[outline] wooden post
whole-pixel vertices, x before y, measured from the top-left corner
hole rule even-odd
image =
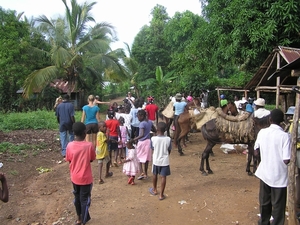
[[[296,225],[298,224],[296,216],[296,211],[295,196],[296,198],[295,191],[296,193],[295,186],[296,182],[295,175],[295,169],[297,169],[296,161],[297,141],[299,114],[299,105],[300,101],[299,100],[300,94],[297,93],[296,96],[295,108],[293,120],[293,126],[291,136],[291,151],[292,149],[290,164],[288,167],[288,197],[288,203],[289,221],[289,225]],[[300,86],[300,78],[298,78],[297,82],[297,86]]]
[[[218,107],[220,107],[220,93],[219,88],[217,88],[218,102],[219,102]]]
[[[280,90],[280,77],[279,75],[276,79],[276,107],[278,110],[279,106],[279,102]]]

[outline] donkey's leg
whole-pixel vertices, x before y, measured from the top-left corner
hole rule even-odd
[[[203,176],[207,176],[208,175],[204,169],[204,163],[207,157],[208,157],[207,150],[205,149],[202,154],[200,163],[200,167],[199,169],[201,172]]]
[[[178,151],[180,155],[180,156],[184,155],[183,150],[181,144],[181,140],[183,139],[182,132],[180,132],[179,137],[178,137],[176,141],[175,139],[176,143],[177,147],[178,147]],[[178,129],[180,129],[179,127]]]
[[[257,167],[260,162],[260,154],[257,154],[259,155],[254,154],[254,144],[249,144],[248,150],[248,154],[251,155],[252,159],[253,157],[253,175],[256,171]],[[247,173],[250,175],[252,175],[252,172],[251,174]]]
[[[209,155],[214,152],[212,150],[212,148],[216,145],[213,143],[209,142],[209,150],[207,155],[208,155],[206,159],[206,169],[208,173],[209,174],[213,174],[213,172],[210,167],[209,159]]]
[[[201,171],[202,175],[207,176],[208,174],[212,174],[214,172],[210,169],[209,160],[209,154],[212,148],[215,144],[211,143],[212,142],[207,141],[207,145],[202,154],[200,165],[200,169],[199,170]],[[204,163],[206,163],[206,170],[209,172],[207,173],[204,169]]]
[[[255,158],[253,152],[254,154],[253,145],[254,144],[248,144],[248,155],[247,160],[246,171],[250,177],[251,176],[253,175],[253,174],[250,169],[251,163],[252,161],[252,157],[253,159],[253,163],[256,164],[257,164],[257,160],[255,159],[253,158]],[[256,168],[256,165],[253,165],[253,171],[255,166]]]
[[[170,128],[173,121],[173,119],[171,118],[166,118],[167,130],[167,134],[170,138]]]

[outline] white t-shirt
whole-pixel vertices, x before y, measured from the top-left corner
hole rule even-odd
[[[261,118],[269,115],[270,113],[270,111],[264,108],[258,108],[258,109],[254,111],[254,117],[259,118]]]
[[[169,164],[169,150],[171,151],[172,146],[171,142],[171,138],[167,136],[153,136],[151,139],[151,147],[153,150],[153,165],[158,166],[168,166]]]
[[[129,102],[133,108],[134,107],[134,101],[135,101],[135,98],[133,96],[131,96],[129,101],[129,97],[126,97],[126,99],[128,99]],[[130,100],[131,100],[131,101]]]
[[[265,183],[271,187],[279,187],[277,188],[287,187],[288,183],[288,166],[282,160],[289,160],[291,156],[291,150],[290,135],[284,131],[280,126],[271,123],[270,127],[262,129],[259,132],[254,146],[254,150],[259,148],[260,150],[261,161],[255,173],[255,175]]]
[[[117,113],[116,111],[115,116],[118,121],[120,117],[123,117],[125,122],[124,123],[125,126],[130,130],[131,130],[131,122],[132,116],[131,114],[121,113]]]

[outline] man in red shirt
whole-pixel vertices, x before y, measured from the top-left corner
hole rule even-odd
[[[156,128],[156,126],[158,122],[158,107],[154,102],[154,97],[150,96],[148,98],[148,103],[145,108],[146,111],[148,116],[148,120],[151,120],[153,123]]]

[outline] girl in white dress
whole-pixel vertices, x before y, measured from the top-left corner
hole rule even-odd
[[[126,146],[128,149],[128,154],[126,158],[127,159],[123,161],[124,165],[123,166],[123,173],[127,175],[128,177],[128,184],[134,185],[135,184],[134,181],[136,175],[139,174],[139,161],[137,157],[137,153],[135,148],[133,145],[133,141],[129,141],[131,140],[127,141]]]

